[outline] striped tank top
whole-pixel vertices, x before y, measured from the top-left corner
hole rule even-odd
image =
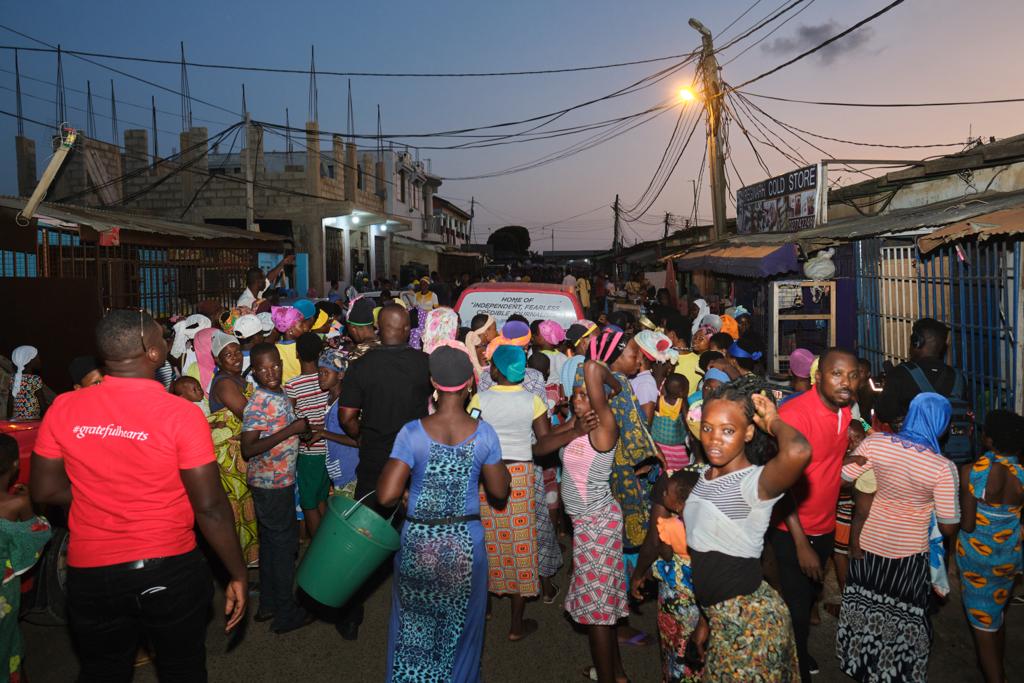
[[[565,447],[562,455],[563,471],[561,485],[561,495],[566,512],[571,516],[589,515],[603,510],[611,504],[612,498],[609,485],[609,480],[615,452],[614,448],[606,452],[597,451],[590,443],[589,436],[585,435],[576,438]]]

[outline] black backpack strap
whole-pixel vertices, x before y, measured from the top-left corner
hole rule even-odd
[[[905,363],[903,367],[905,368],[915,382],[922,393],[937,393],[930,382],[927,377],[918,365],[914,363]],[[959,382],[959,375],[957,379]]]

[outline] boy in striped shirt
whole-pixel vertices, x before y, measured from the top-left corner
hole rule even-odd
[[[311,435],[323,429],[325,412],[330,394],[320,389],[317,363],[324,345],[318,335],[307,331],[296,340],[296,351],[301,367],[301,373],[284,384],[284,392],[293,404],[296,418],[307,418]],[[327,444],[322,438],[300,440],[296,471],[300,507],[303,511],[307,532],[311,538],[315,535],[326,509],[330,488],[330,481],[326,467]]]

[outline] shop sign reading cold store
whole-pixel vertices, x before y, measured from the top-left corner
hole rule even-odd
[[[822,164],[806,167],[741,188],[736,192],[737,222],[737,233],[742,234],[773,233],[790,232],[811,228],[824,222],[823,215],[825,203],[823,195],[824,185],[821,181],[823,174]]]

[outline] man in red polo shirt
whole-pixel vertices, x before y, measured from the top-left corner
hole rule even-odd
[[[791,512],[783,522],[768,533],[777,561],[781,593],[791,613],[802,679],[806,683],[819,668],[807,647],[813,603],[821,588],[822,570],[833,550],[836,510],[841,482],[842,463],[848,446],[848,428],[851,421],[851,406],[856,399],[859,380],[858,358],[850,352],[833,348],[821,355],[813,388],[786,402],[779,410],[780,417],[802,434],[812,446],[812,459],[800,480],[789,492]]]
[[[197,546],[193,527],[196,523],[231,577],[226,589],[227,630],[232,629],[244,615],[247,593],[246,573],[229,503],[221,486],[208,425],[199,407],[167,392],[153,377],[169,352],[159,326],[144,312],[113,310],[96,327],[97,346],[106,363],[103,383],[59,396],[44,418],[32,457],[30,489],[35,504],[70,505],[67,585],[69,618],[81,661],[80,681],[130,680],[134,655],[143,634],[154,648],[160,681],[206,682],[205,633],[213,587],[210,571]]]

